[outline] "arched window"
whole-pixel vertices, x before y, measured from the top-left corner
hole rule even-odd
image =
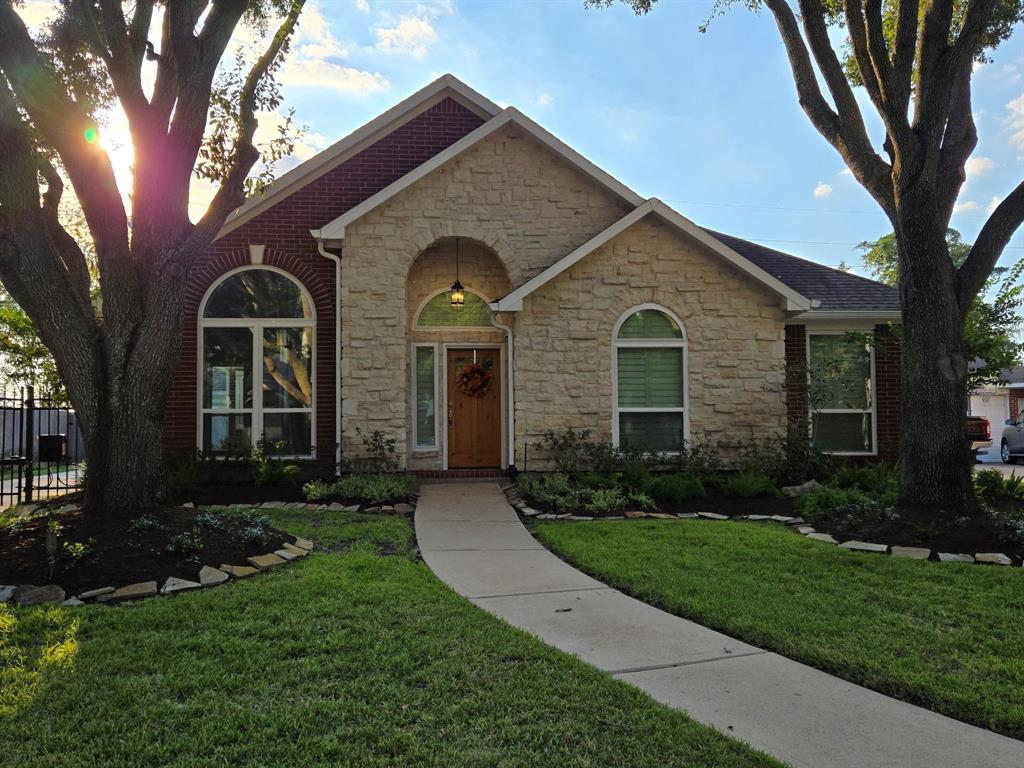
[[[686,340],[682,325],[670,312],[654,305],[642,305],[627,312],[615,326],[613,346],[614,350],[613,438],[616,445],[627,443],[638,444],[649,450],[668,452],[678,451],[688,436],[686,365]]]
[[[464,328],[481,327],[492,329],[490,308],[486,299],[468,289],[465,293],[464,305],[459,308],[452,307],[447,290],[435,294],[423,304],[416,319],[415,327],[423,329],[442,328]]]
[[[228,274],[209,290],[200,308],[201,407],[199,444],[204,452],[223,455],[248,453],[262,440],[265,452],[288,456],[312,456],[314,352],[315,319],[312,302],[305,290],[284,272],[270,267],[246,267]]]

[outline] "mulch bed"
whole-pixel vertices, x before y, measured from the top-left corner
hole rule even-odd
[[[224,483],[198,486],[174,499],[178,503],[192,502],[197,505],[210,506],[227,506],[241,504],[257,504],[268,501],[305,502],[301,484],[263,485],[248,483]]]
[[[218,515],[220,526],[214,529],[196,520],[202,510],[180,507],[167,507],[150,514],[158,523],[152,527],[131,525],[131,520],[105,518],[95,515],[87,517],[77,510],[52,515],[61,527],[57,541],[57,554],[51,571],[46,550],[47,516],[32,517],[0,529],[0,584],[59,584],[70,595],[93,589],[154,580],[161,581],[172,576],[195,581],[202,565],[247,565],[247,558],[280,549],[284,543],[296,540],[290,535],[272,528],[264,542],[248,543],[242,533],[251,525],[242,516],[230,514]],[[198,551],[173,551],[172,539],[194,531],[200,544]],[[77,559],[65,551],[64,542],[86,544],[87,551]]]
[[[999,529],[988,515],[981,515],[957,525],[943,526],[937,524],[934,510],[899,509],[897,519],[852,525],[844,521],[820,520],[806,522],[819,532],[831,534],[840,543],[853,540],[899,546],[925,547],[937,552],[972,554],[990,552],[1006,554],[1020,562],[1024,557],[1024,544],[1007,538],[1004,530]],[[796,500],[788,497],[763,496],[752,498],[736,498],[727,496],[717,489],[708,488],[706,497],[691,499],[680,505],[659,504],[657,512],[672,514],[710,512],[738,518],[748,515],[776,515],[797,517]],[[629,507],[604,515],[582,510],[557,509],[558,514],[571,514],[596,518],[622,516]],[[547,513],[556,513],[549,505],[529,502],[531,507]],[[1001,504],[1020,505],[1014,500],[999,500],[993,505],[998,509]]]

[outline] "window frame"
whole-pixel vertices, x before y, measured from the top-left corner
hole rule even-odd
[[[869,457],[878,455],[877,402],[878,398],[877,387],[875,346],[872,344],[868,346],[870,361],[870,384],[871,390],[870,409],[830,408],[824,408],[814,411],[808,400],[808,435],[813,445],[813,421],[815,413],[825,414],[838,413],[870,414],[871,441],[872,449],[868,451],[829,451],[821,449],[823,453],[838,456],[858,456]],[[807,329],[805,335],[805,354],[807,383],[810,387],[811,366],[811,336],[844,336],[856,329],[828,330],[815,330]]]
[[[620,448],[620,413],[683,413],[683,440],[688,443],[690,439],[690,411],[688,377],[688,338],[685,327],[676,313],[661,305],[653,303],[644,303],[630,308],[619,317],[612,330],[612,443],[615,448]],[[619,406],[618,364],[618,351],[622,348],[677,348],[681,350],[683,404],[680,408]],[[673,321],[679,329],[681,334],[680,338],[619,339],[619,333],[624,323],[633,315],[644,310],[653,310],[663,313]],[[666,455],[678,455],[679,451],[659,451]]]
[[[449,293],[451,288],[442,288],[432,292],[423,299],[415,311],[412,328],[414,331],[429,332],[450,332],[454,331],[465,332],[490,332],[496,330],[493,324],[486,325],[450,326],[433,326],[420,324],[420,317],[427,304],[439,295]],[[485,294],[471,288],[464,288],[464,293],[474,295],[481,299],[489,307],[492,302]],[[491,309],[491,318],[493,319],[494,313]]]
[[[414,453],[435,453],[441,450],[440,445],[441,441],[439,416],[441,410],[438,405],[440,401],[440,377],[438,361],[439,357],[438,352],[439,346],[438,342],[414,342],[411,346],[410,389],[412,393],[411,404],[411,415],[412,449]],[[418,387],[416,363],[416,357],[418,348],[428,348],[432,350],[433,356],[433,375],[435,406],[434,411],[434,445],[420,445],[417,413],[418,401]]]
[[[316,306],[306,288],[295,276],[280,268],[264,264],[247,264],[222,274],[208,287],[198,307],[197,330],[197,379],[196,383],[197,403],[197,450],[204,450],[204,417],[209,414],[251,414],[251,447],[254,451],[264,431],[264,414],[308,413],[310,417],[310,452],[305,454],[289,454],[279,456],[285,459],[316,459],[317,347],[317,329]],[[251,270],[264,270],[278,273],[296,285],[310,308],[311,318],[205,318],[205,309],[210,298],[225,281],[242,272]],[[252,336],[252,408],[204,408],[205,328],[240,328],[248,328]],[[310,378],[312,386],[311,405],[306,408],[289,407],[283,408],[263,408],[263,342],[264,330],[269,328],[312,329],[312,341],[310,351]],[[228,459],[232,457],[224,456],[217,458]]]

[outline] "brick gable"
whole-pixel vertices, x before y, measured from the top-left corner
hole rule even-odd
[[[165,446],[174,449],[196,448],[197,401],[198,307],[206,290],[224,273],[249,263],[249,244],[266,244],[265,263],[282,268],[304,284],[312,296],[316,311],[316,389],[314,442],[319,458],[333,457],[335,409],[334,331],[335,327],[334,264],[320,256],[308,230],[318,228],[368,198],[481,125],[483,119],[451,98],[444,99],[374,143],[213,243],[207,254],[194,265],[187,288],[180,360],[172,384],[165,420]]]

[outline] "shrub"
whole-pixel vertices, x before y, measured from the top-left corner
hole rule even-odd
[[[588,489],[579,487],[573,484],[565,474],[559,473],[535,474],[521,474],[517,480],[517,485],[525,497],[538,504],[548,505],[553,508],[566,511],[583,508],[589,500],[593,492]]]
[[[1017,476],[1014,471],[1008,478],[1004,476],[997,470],[990,469],[977,472],[974,479],[974,485],[976,493],[980,498],[989,500],[1001,498],[1024,499],[1024,476]]]
[[[253,478],[256,485],[275,485],[296,482],[301,471],[296,464],[287,464],[277,455],[283,450],[285,443],[281,441],[271,443],[268,450],[266,441],[262,437],[258,440],[256,449],[252,454],[251,459],[253,470]]]
[[[582,485],[592,490],[611,489],[617,489],[621,480],[621,473],[615,473],[605,474],[594,471],[590,471],[583,475],[581,479]]]
[[[898,477],[895,465],[884,463],[879,463],[874,465],[863,466],[853,466],[847,465],[838,468],[829,480],[829,485],[840,488],[861,490],[877,498],[895,501],[898,495]]]
[[[621,475],[621,484],[627,489],[641,492],[645,491],[651,482],[652,478],[651,472],[641,460],[633,459],[624,465]]]
[[[241,514],[246,524],[240,535],[243,542],[249,544],[262,544],[266,542],[269,537],[272,524],[270,517],[255,509],[251,509]]]
[[[542,441],[537,447],[548,452],[557,472],[572,477],[577,477],[590,466],[590,449],[588,443],[591,434],[590,430],[578,430],[569,429],[564,432],[559,433],[549,430],[542,434]]]
[[[416,489],[416,479],[410,475],[393,473],[389,474],[371,474],[353,473],[330,482],[314,481],[308,483],[302,488],[307,500],[313,501],[334,497],[357,501],[371,505],[377,505],[392,500],[404,498]]]
[[[704,477],[714,475],[722,470],[722,460],[718,449],[703,439],[689,442],[683,441],[676,456],[672,460],[677,472]]]
[[[841,488],[829,485],[808,492],[798,498],[796,505],[796,509],[800,516],[808,520],[831,519],[838,508],[851,507],[867,504],[873,500],[868,494],[861,490],[854,488]]]
[[[811,479],[823,481],[831,475],[834,465],[834,458],[814,447],[809,436],[800,429],[790,429],[785,436],[772,436],[759,443],[752,444],[745,447],[742,453],[741,468],[765,475],[778,485],[800,484]]]
[[[196,515],[196,522],[201,525],[216,530],[222,529],[224,524],[222,518],[218,515],[208,510],[203,510]]]
[[[704,497],[706,493],[705,487],[699,477],[691,474],[678,473],[667,475],[660,475],[655,477],[648,487],[648,492],[659,505],[678,506],[684,504],[688,499]]]
[[[193,491],[198,484],[199,476],[199,461],[196,451],[190,450],[186,451],[168,451],[165,456],[165,483],[167,493],[172,497],[179,497]]]
[[[365,433],[357,426],[356,433],[362,444],[362,456],[346,460],[346,469],[355,474],[374,474],[395,472],[398,467],[396,438],[389,437],[381,430],[375,430],[369,433]]]
[[[644,511],[649,511],[657,508],[655,501],[651,496],[645,493],[631,493],[628,498],[630,502]]]
[[[731,497],[748,498],[765,495],[778,495],[778,491],[771,477],[763,473],[749,469],[722,479],[719,484],[722,492]]]
[[[592,492],[591,496],[585,507],[587,511],[597,514],[609,514],[621,508],[625,503],[625,499],[621,492],[617,489],[600,489]]]

